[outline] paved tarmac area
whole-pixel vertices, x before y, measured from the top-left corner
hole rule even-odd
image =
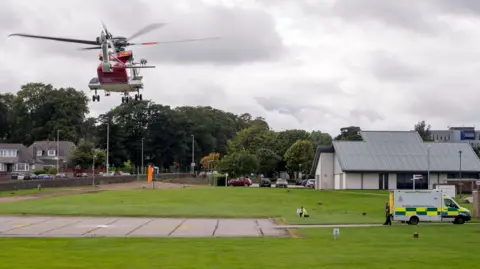
[[[0,237],[268,237],[288,236],[286,230],[282,229],[278,229],[273,220],[265,219],[184,219],[162,218],[137,218],[115,217],[48,217],[26,216],[0,216]]]

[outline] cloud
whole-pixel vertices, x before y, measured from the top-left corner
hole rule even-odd
[[[161,45],[152,47],[131,47],[137,59],[145,58],[157,68],[142,71],[145,87],[142,97],[164,105],[207,105],[236,113],[248,112],[255,116],[264,117],[274,129],[301,128],[308,130],[316,129],[336,135],[341,127],[353,125],[370,130],[410,130],[417,121],[426,120],[435,130],[451,124],[479,124],[472,110],[478,103],[478,75],[480,71],[480,37],[477,33],[480,25],[478,14],[480,6],[473,1],[419,1],[413,5],[406,1],[284,0],[222,0],[130,1],[120,4],[114,0],[96,1],[90,0],[50,1],[48,6],[36,0],[13,1],[7,0],[2,2],[0,18],[2,36],[17,32],[70,37],[94,40],[100,33],[102,19],[113,34],[127,37],[149,23],[160,22],[169,23],[165,27],[137,38],[132,41],[163,41],[220,36],[221,40]],[[1,73],[0,92],[17,91],[23,83],[34,81],[50,83],[57,87],[73,86],[89,95],[88,82],[96,73],[98,51],[76,51],[80,45],[16,38],[9,38],[0,43]],[[113,94],[89,105],[93,115],[98,115],[119,104],[121,95]]]

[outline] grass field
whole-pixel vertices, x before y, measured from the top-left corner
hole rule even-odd
[[[31,214],[86,215],[185,217],[271,217],[284,218],[290,223],[377,223],[383,221],[384,214],[383,209],[387,196],[310,190],[306,189],[293,189],[235,188],[185,188],[187,189],[129,190],[120,190],[97,193],[62,196],[0,204],[0,213]],[[296,208],[303,205],[311,215],[310,219],[300,218],[296,215]],[[362,212],[366,212],[366,216],[362,216]]]
[[[478,268],[477,250],[480,242],[480,227],[476,225],[433,225],[428,226],[403,226],[360,228],[341,228],[339,240],[333,241],[332,230],[313,228],[300,230],[306,238],[208,238],[191,239],[171,238],[164,239],[104,238],[92,238],[76,239],[4,238],[0,239],[2,250],[0,254],[0,268],[94,268],[111,269],[172,268],[178,269],[187,268],[203,269],[222,268],[236,269],[241,268],[349,268],[362,269],[391,268],[389,269],[420,268],[450,269],[459,266],[466,268]],[[419,232],[419,239],[412,239],[413,232]]]
[[[307,189],[288,189],[240,188],[188,188],[184,189],[169,189],[119,190],[96,193],[51,197],[0,204],[0,214],[44,214],[67,215],[130,216],[183,217],[229,217],[233,218],[244,217],[268,217],[283,218],[287,223],[294,224],[333,223],[379,223],[384,221],[384,205],[388,197],[385,192],[365,191],[318,191]],[[312,218],[300,218],[295,214],[298,206],[305,206]]]

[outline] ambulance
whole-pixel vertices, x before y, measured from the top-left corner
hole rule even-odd
[[[392,220],[405,222],[410,225],[417,225],[420,221],[425,222],[451,222],[454,224],[463,224],[467,221],[471,221],[471,214],[469,210],[460,206],[453,198],[444,194],[442,190],[434,189],[432,190],[394,190],[390,192],[389,201],[390,211],[392,215]]]

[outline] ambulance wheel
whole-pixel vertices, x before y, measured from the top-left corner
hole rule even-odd
[[[463,224],[465,223],[465,219],[461,217],[457,217],[457,219],[456,217],[453,223],[456,224]]]
[[[408,224],[412,225],[416,225],[420,222],[419,221],[418,217],[414,216],[413,218],[412,216],[408,222]]]

